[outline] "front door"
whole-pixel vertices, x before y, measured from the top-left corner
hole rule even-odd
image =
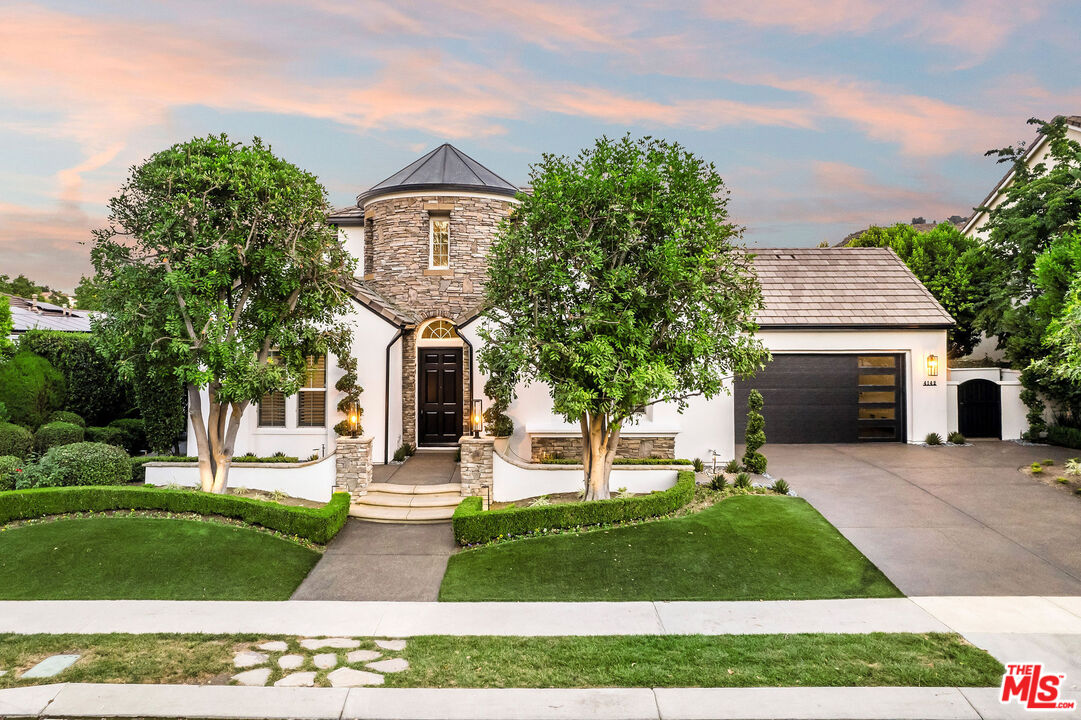
[[[419,348],[418,353],[418,436],[420,445],[455,445],[462,434],[463,420],[462,348]]]
[[[1001,438],[1001,393],[999,385],[986,379],[974,379],[961,383],[958,387],[958,416],[960,433],[967,438]]]

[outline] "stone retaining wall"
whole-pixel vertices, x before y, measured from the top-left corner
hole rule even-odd
[[[650,458],[675,459],[674,445],[675,439],[674,435],[659,435],[657,436],[621,436],[618,444],[616,458]],[[582,453],[582,437],[563,435],[557,436],[531,435],[531,458],[533,462],[539,462],[546,458],[556,458],[579,459]]]
[[[336,467],[335,492],[350,492],[354,502],[365,494],[373,476],[372,448],[373,438],[369,436],[354,438],[345,436],[338,438],[336,453]]]
[[[487,508],[494,476],[494,439],[489,437],[474,438],[467,435],[460,438],[461,456],[460,468],[461,484],[461,492],[463,496],[479,496],[483,498],[485,510]]]

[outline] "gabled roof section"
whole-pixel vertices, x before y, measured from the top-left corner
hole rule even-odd
[[[365,202],[377,196],[401,191],[450,190],[482,192],[513,197],[519,189],[511,183],[482,165],[450,144],[444,143],[358,196],[357,203],[359,208]]]
[[[755,319],[763,329],[949,328],[954,324],[953,319],[890,248],[831,247],[827,248],[753,249],[753,265],[762,288],[764,305]]]
[[[375,290],[362,281],[355,279],[344,288],[349,295],[360,304],[391,324],[396,326],[416,324],[418,318],[412,313],[398,308],[384,298]]]
[[[337,225],[356,225],[363,224],[364,220],[364,213],[363,209],[355,205],[335,209],[328,214],[328,222]]]

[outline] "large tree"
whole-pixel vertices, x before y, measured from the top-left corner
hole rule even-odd
[[[899,256],[957,322],[947,333],[949,357],[959,357],[969,354],[979,339],[980,331],[976,321],[979,306],[986,298],[989,291],[990,273],[987,267],[987,260],[978,242],[965,236],[952,224],[945,222],[924,233],[907,224],[901,223],[888,227],[871,227],[848,244],[853,247],[890,247]]]
[[[520,204],[503,224],[490,252],[486,320],[481,332],[486,344],[480,353],[482,366],[505,388],[523,380],[547,383],[557,412],[581,427],[586,499],[609,498],[609,476],[622,428],[655,402],[676,402],[682,409],[693,395],[713,396],[723,391],[723,377],[757,371],[768,356],[755,336],[754,313],[761,305],[761,294],[747,254],[737,243],[741,230],[727,220],[727,190],[714,168],[675,143],[627,136],[615,141],[603,138],[574,158],[548,155],[531,168],[532,193],[519,195]]]
[[[158,153],[133,171],[118,195],[109,202],[109,227],[96,231],[92,256],[104,315],[95,318],[95,328],[129,374],[137,357],[157,367],[171,368],[186,389],[203,490],[225,491],[241,414],[270,391],[294,393],[302,383],[307,356],[332,350],[347,335],[338,322],[348,305],[341,285],[351,276],[354,263],[325,219],[329,208],[325,191],[314,176],[275,156],[258,138],[248,146],[221,136],[194,139]]]

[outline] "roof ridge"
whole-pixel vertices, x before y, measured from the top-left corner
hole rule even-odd
[[[449,143],[448,142],[447,146],[480,184],[487,184],[470,164],[468,160],[473,160]],[[444,172],[445,170],[445,161],[444,163]]]

